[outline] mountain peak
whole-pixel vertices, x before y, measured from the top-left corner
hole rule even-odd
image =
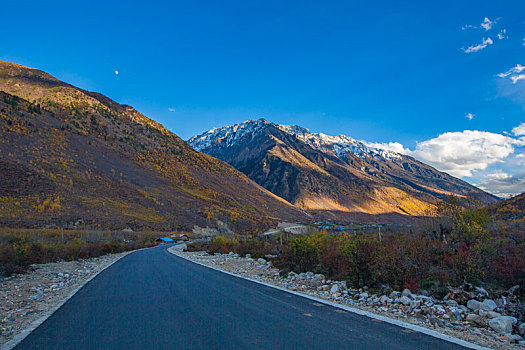
[[[199,135],[197,135],[189,139],[188,142],[196,151],[201,151],[211,146],[217,142],[224,142],[229,146],[240,140],[247,135],[252,135],[252,137],[259,132],[266,126],[271,124],[263,118],[260,118],[256,120],[249,120],[230,126],[211,129]]]
[[[230,126],[215,128],[196,136],[192,137],[188,141],[196,150],[202,151],[217,143],[224,143],[227,147],[231,147],[234,143],[238,142],[247,135],[251,135],[252,138],[263,129],[272,125],[284,132],[288,134],[296,136],[301,141],[318,150],[332,152],[339,158],[343,158],[350,153],[362,158],[369,157],[386,159],[393,161],[404,158],[403,155],[392,151],[368,146],[364,143],[345,135],[332,136],[321,133],[313,133],[308,129],[298,125],[279,125],[269,122],[263,118],[256,120],[249,120]]]

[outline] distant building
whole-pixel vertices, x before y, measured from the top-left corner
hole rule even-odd
[[[174,240],[172,238],[168,237],[163,237],[159,238],[155,241],[161,245],[170,243],[174,243]]]

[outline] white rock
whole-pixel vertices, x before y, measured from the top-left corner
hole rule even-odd
[[[453,307],[457,307],[458,305],[457,301],[453,300],[454,299],[450,299],[446,301],[446,304],[449,306]]]
[[[323,285],[318,288],[318,289],[322,291],[327,291],[331,288],[330,287],[329,285]]]
[[[405,296],[411,298],[413,297],[411,291],[409,289],[405,289],[401,294],[403,296]]]
[[[513,317],[507,316],[500,316],[489,320],[489,326],[494,330],[499,333],[511,333],[512,331],[512,325],[518,321]]]
[[[492,300],[488,299],[485,299],[481,305],[481,309],[482,309],[486,311],[492,311],[497,307],[496,303]]]
[[[386,304],[390,304],[392,301],[393,300],[385,295],[383,295],[380,299],[381,304],[386,305]]]
[[[330,290],[330,294],[332,295],[336,293],[339,293],[340,291],[340,286],[338,284],[334,284],[331,288]]]
[[[474,311],[478,311],[481,307],[481,305],[482,303],[476,300],[472,299],[467,302],[467,307],[472,310]]]
[[[402,297],[398,299],[398,303],[399,302],[407,306],[409,305],[411,301],[409,297],[405,296],[402,296]]]
[[[362,292],[364,293],[359,294],[359,298],[362,299],[367,299],[369,296],[370,295],[366,292]]]
[[[393,291],[392,293],[391,291],[390,298],[391,298],[395,299],[400,297],[401,296],[401,292],[397,291]]]

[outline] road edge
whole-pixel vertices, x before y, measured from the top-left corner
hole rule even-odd
[[[126,252],[119,258],[108,265],[90,277],[82,284],[75,289],[69,294],[59,303],[54,307],[47,312],[41,317],[37,319],[31,323],[24,329],[9,341],[4,344],[0,347],[0,350],[11,350],[24,340],[29,334],[37,328],[49,318],[68,301],[82,288],[101,273],[114,264],[119,261],[126,256],[137,251],[150,248],[141,248],[143,249],[134,250]]]
[[[481,350],[493,350],[490,348],[481,346],[468,341],[453,337],[428,328],[401,321],[349,306],[336,303],[330,301],[287,289],[264,282],[239,275],[194,261],[178,255],[169,250],[171,247],[166,250],[172,254],[185,260],[210,269],[236,277],[279,290],[302,297],[321,303],[360,315],[408,329],[459,345],[472,349]]]

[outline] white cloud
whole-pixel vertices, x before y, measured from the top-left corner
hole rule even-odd
[[[485,17],[481,24],[479,26],[475,25],[464,25],[462,28],[462,30],[473,29],[480,29],[482,28],[486,30],[484,31],[488,31],[493,28],[493,26],[497,23],[498,19],[491,21],[489,18]]]
[[[517,136],[521,136],[525,135],[525,122],[523,123],[522,123],[518,126],[512,129],[512,133]]]
[[[511,178],[511,175],[508,174],[500,170],[494,173],[487,174],[486,177],[493,179],[501,180]]]
[[[525,38],[524,39],[523,37],[522,42],[523,40],[522,45],[525,46]]]
[[[523,66],[519,64],[516,65],[516,66],[503,73],[500,73],[496,76],[501,77],[506,77],[513,74],[520,73],[524,70],[525,70],[525,66]]]
[[[504,29],[500,31],[497,35],[499,40],[507,39],[509,37],[506,34],[506,29]]]
[[[514,196],[521,193],[525,192],[525,174],[510,175],[503,173],[497,174],[496,172],[495,176],[489,176],[480,183],[478,187],[488,192],[492,193],[496,195],[504,198]]]
[[[515,84],[520,80],[524,80],[525,78],[525,74],[518,74],[520,75],[515,75],[510,77],[510,80],[511,78],[513,84]]]
[[[114,71],[115,75],[119,75],[119,71],[117,70]]]
[[[519,74],[525,70],[525,66],[523,66],[519,64],[516,65],[516,66],[506,71],[507,72],[497,74],[497,76],[501,78],[505,78],[507,77],[511,80],[513,84],[515,84],[520,80],[525,80],[525,74]]]
[[[501,161],[514,152],[514,146],[518,141],[510,137],[504,135],[482,131],[466,130],[462,132],[449,132],[442,134],[435,138],[418,143],[415,150],[408,153],[414,157],[454,176],[461,177],[467,177],[472,176],[473,171],[486,169],[488,165]]]
[[[479,25],[487,31],[491,29],[496,22],[497,21],[491,21],[489,18],[485,17],[484,21]]]
[[[473,119],[475,115],[471,113],[469,113],[464,117],[466,118],[470,120],[471,120]]]
[[[466,53],[471,53],[480,51],[484,49],[489,45],[491,45],[493,44],[493,40],[489,37],[487,38],[483,38],[481,43],[477,45],[470,46],[465,49],[466,48],[462,48],[462,50]]]
[[[169,110],[167,111],[171,112],[175,112],[176,110],[176,109],[171,107],[167,109]]]
[[[476,29],[477,27],[473,25],[466,25],[462,27],[462,30],[466,30],[472,28],[472,29]]]
[[[374,142],[369,142],[361,141],[364,143],[369,147],[383,149],[403,154],[407,154],[411,151],[410,150],[405,148],[404,147],[401,143],[397,142],[380,143]]]
[[[434,138],[417,143],[414,150],[407,149],[400,142],[376,143],[364,143],[368,146],[385,149],[408,155],[413,157],[440,170],[461,178],[467,178],[471,183],[475,183],[482,189],[501,197],[507,197],[525,191],[525,175],[523,171],[525,164],[525,123],[521,123],[511,131],[501,134],[484,131],[468,130],[457,132],[448,132],[441,134]]]

